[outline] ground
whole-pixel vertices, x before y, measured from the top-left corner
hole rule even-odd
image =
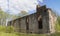
[[[60,31],[59,33],[55,33],[50,35],[44,34],[30,34],[18,33],[10,33],[0,32],[0,36],[60,36]]]
[[[10,33],[0,32],[0,36],[42,36],[42,35],[43,34],[25,34],[19,33],[21,34],[15,33]],[[44,33],[43,36],[46,36],[45,35]]]

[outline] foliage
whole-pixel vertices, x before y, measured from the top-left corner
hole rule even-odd
[[[50,35],[44,34],[25,34],[19,33],[21,34],[17,33],[10,33],[0,32],[0,36],[60,36],[60,33],[56,32],[56,33]]]
[[[25,11],[21,11],[21,14],[25,15],[29,14]]]
[[[60,32],[56,32],[56,33],[49,35],[52,36],[60,36]]]
[[[60,16],[59,15],[57,19],[59,26],[60,24]]]
[[[0,26],[0,32],[5,32],[10,33],[14,32],[14,28],[11,26],[5,27],[7,26]]]
[[[0,36],[18,36],[20,35],[16,35],[15,33],[10,33],[0,32]]]
[[[10,33],[14,32],[14,28],[12,26],[8,26],[7,29],[6,33],[7,32]]]
[[[1,10],[0,11],[0,18],[5,18],[6,19],[8,15],[8,14]]]
[[[57,17],[56,27],[56,31],[60,31],[60,16]]]
[[[0,32],[5,32],[6,31],[6,27],[4,26],[0,26]]]
[[[19,17],[15,15],[11,15],[1,10],[0,11],[0,25],[4,25],[5,27],[7,20],[6,22],[7,19],[10,20],[18,18]]]
[[[23,10],[24,11],[22,11],[17,15],[20,17],[22,17],[28,15],[29,13]]]

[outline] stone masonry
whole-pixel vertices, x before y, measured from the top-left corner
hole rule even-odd
[[[55,27],[54,29],[56,20],[56,16],[53,12],[52,14],[53,11],[49,8],[46,8],[45,4],[44,6],[41,6],[37,5],[36,9],[36,13],[31,14],[17,19],[13,20],[8,22],[8,26],[13,26],[15,28],[15,32],[28,33],[40,33],[38,34],[43,33],[54,33],[55,31]]]

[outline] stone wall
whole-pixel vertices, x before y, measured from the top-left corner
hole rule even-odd
[[[51,9],[48,9],[49,15],[49,25],[50,33],[54,33],[55,32],[55,28],[57,17],[56,16]]]
[[[38,7],[37,5],[36,13],[35,13],[22,17],[9,22],[8,21],[8,26],[14,26],[15,28],[16,33],[17,32],[28,33],[51,33],[55,32],[55,28],[54,28],[56,20],[56,16],[50,12],[53,12],[51,10],[46,8],[46,6]],[[44,28],[40,29],[38,28],[39,24],[38,26],[39,23],[38,22],[42,17],[42,27]]]
[[[37,14],[33,14],[29,16],[29,32],[33,33],[37,33],[38,31],[38,21],[36,15]]]

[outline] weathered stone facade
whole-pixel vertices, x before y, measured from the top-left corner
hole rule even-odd
[[[55,27],[54,29],[55,26],[56,18],[55,14],[53,14],[51,9],[47,8],[45,7],[47,6],[40,6],[42,7],[38,6],[37,5],[36,12],[36,13],[25,16],[14,20],[8,22],[8,26],[14,26],[15,28],[16,33],[17,32],[28,33],[54,33],[55,31]]]

